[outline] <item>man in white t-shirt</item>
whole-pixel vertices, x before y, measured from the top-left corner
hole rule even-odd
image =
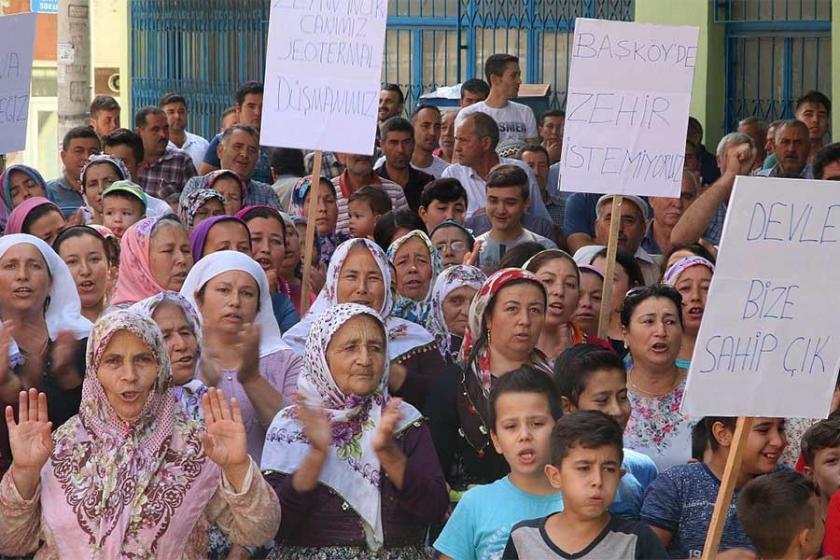
[[[518,57],[506,54],[493,54],[485,61],[485,74],[490,87],[490,93],[486,100],[461,109],[456,120],[456,129],[464,117],[475,112],[480,112],[490,115],[497,123],[499,128],[500,142],[511,141],[520,141],[530,144],[539,143],[539,138],[536,121],[532,108],[509,100],[517,96],[521,82],[521,73]]]

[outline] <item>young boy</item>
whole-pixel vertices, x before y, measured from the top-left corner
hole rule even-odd
[[[108,228],[120,239],[129,227],[145,217],[146,209],[146,196],[140,187],[130,181],[123,180],[112,183],[102,194],[103,216],[103,225]]]
[[[513,528],[503,555],[504,559],[606,559],[659,559],[668,557],[663,547],[650,528],[638,521],[627,520],[610,514],[608,509],[616,494],[623,471],[621,467],[623,448],[622,428],[616,421],[599,411],[581,411],[562,418],[555,424],[551,440],[551,463],[544,468],[552,486],[564,495],[564,511],[539,519],[521,522]]]
[[[443,559],[466,560],[500,559],[511,528],[520,521],[560,511],[563,507],[563,499],[544,474],[544,468],[550,458],[550,439],[555,420],[562,415],[555,387],[548,376],[528,366],[523,366],[494,381],[489,400],[491,436],[495,449],[503,455],[510,467],[509,475],[493,483],[474,487],[463,495],[434,545]]]
[[[463,225],[466,219],[467,199],[466,191],[457,178],[441,178],[427,184],[423,189],[418,214],[426,226],[427,231],[431,232],[439,224],[448,221],[454,221]]]
[[[351,237],[373,239],[373,235],[376,224],[381,216],[392,210],[392,203],[388,194],[381,189],[371,186],[365,186],[351,194],[348,200],[349,230]]]
[[[554,366],[554,380],[561,398],[564,414],[570,414],[579,410],[597,410],[611,416],[624,431],[630,416],[631,406],[627,397],[626,370],[622,359],[613,352],[592,344],[581,344],[571,348],[558,357]],[[622,468],[626,473],[621,479],[616,497],[609,509],[612,514],[631,519],[638,519],[641,511],[642,499],[647,488],[657,476],[657,469],[653,460],[644,454],[625,448],[623,452]]]
[[[491,230],[477,237],[483,243],[479,255],[479,266],[488,276],[496,271],[506,251],[519,244],[530,241],[540,243],[546,249],[556,248],[556,244],[547,238],[534,233],[524,228],[521,221],[529,202],[529,194],[530,190],[528,176],[520,167],[510,164],[499,164],[491,170],[486,180],[486,211],[491,223]]]
[[[840,411],[832,413],[827,419],[819,421],[806,431],[801,440],[802,457],[804,461],[803,474],[813,482],[817,489],[824,511],[833,496],[840,487]]]
[[[761,559],[797,560],[815,559],[819,553],[825,532],[825,526],[821,504],[815,492],[815,485],[798,473],[787,471],[780,471],[756,478],[748,483],[742,490],[737,500],[737,517],[754,546]]]
[[[672,558],[692,558],[701,556],[723,473],[735,431],[736,417],[708,417],[704,419],[711,449],[708,462],[674,466],[663,473],[650,485],[643,501],[641,519],[653,528]],[[776,470],[782,451],[787,443],[784,431],[785,422],[783,418],[756,417],[753,422],[742,457],[742,466],[736,484],[735,495],[750,480]],[[737,519],[734,505],[729,509],[720,543],[720,550],[732,548],[754,548]]]

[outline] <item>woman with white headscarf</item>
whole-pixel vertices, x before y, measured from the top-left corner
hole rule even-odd
[[[259,264],[246,254],[234,251],[219,251],[208,255],[199,260],[189,273],[180,292],[199,312],[204,350],[200,359],[200,379],[206,386],[221,388],[229,395],[239,398],[247,433],[249,453],[259,461],[266,430],[279,410],[290,403],[289,398],[296,392],[297,380],[302,364],[300,357],[283,342],[279,328],[273,314],[267,277]]]

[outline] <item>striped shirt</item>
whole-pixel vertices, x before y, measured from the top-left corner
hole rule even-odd
[[[338,210],[338,216],[336,228],[336,232],[340,234],[344,233],[349,235],[349,219],[348,200],[351,194],[349,183],[347,179],[348,172],[344,171],[340,176],[333,179],[332,182],[336,190],[336,199]],[[369,185],[379,187],[389,195],[392,203],[392,210],[399,210],[403,208],[408,208],[408,204],[402,188],[397,184],[391,181],[384,179],[373,172]]]

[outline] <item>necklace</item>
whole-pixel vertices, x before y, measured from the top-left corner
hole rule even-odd
[[[669,387],[665,391],[659,392],[651,392],[643,389],[631,379],[630,375],[632,374],[633,370],[631,369],[628,373],[628,386],[636,392],[637,392],[650,397],[661,397],[670,394],[679,383],[681,379],[681,371],[677,368],[677,374]]]

